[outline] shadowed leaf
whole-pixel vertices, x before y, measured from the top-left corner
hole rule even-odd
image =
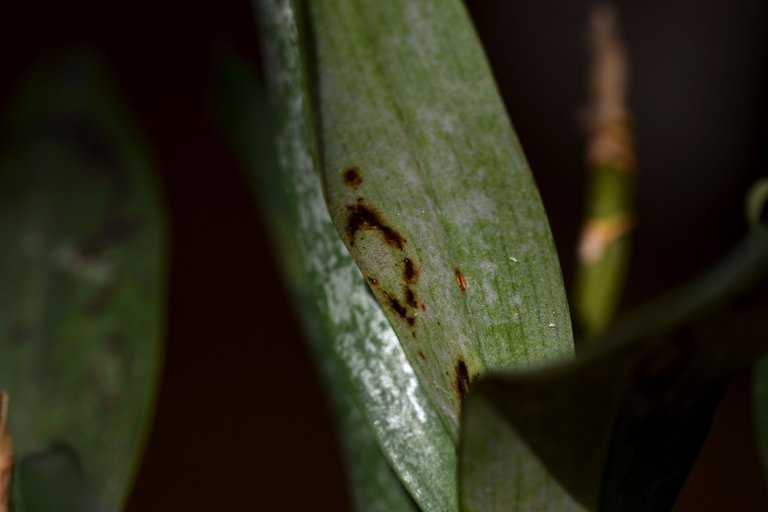
[[[461,486],[462,506],[468,510],[478,510],[495,502],[498,494],[506,492],[512,503],[526,503],[497,483],[478,493],[476,483],[484,478],[491,480],[496,472],[518,474],[544,466],[566,492],[587,510],[614,511],[669,511],[700,450],[720,398],[732,377],[768,348],[768,340],[758,319],[768,305],[764,299],[755,304],[726,306],[742,291],[746,280],[764,279],[768,266],[768,238],[751,235],[711,271],[698,280],[622,321],[599,349],[570,363],[522,375],[492,376],[479,382],[467,407],[463,437]],[[492,407],[488,422],[502,417],[506,436],[510,445],[482,465],[472,460],[479,455],[472,450],[483,430],[471,428],[475,409],[482,411]],[[702,316],[718,306],[718,315]],[[526,453],[523,457],[511,458],[508,453]]]

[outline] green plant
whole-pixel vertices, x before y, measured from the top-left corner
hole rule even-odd
[[[13,504],[16,511],[62,511],[115,510],[124,507],[137,468],[150,421],[161,360],[164,292],[165,220],[156,196],[151,164],[100,59],[87,50],[81,48],[60,54],[40,63],[23,84],[3,122],[4,135],[0,165],[0,238],[5,243],[0,259],[0,387],[10,395],[7,418],[16,460],[13,482]]]
[[[468,18],[460,2],[272,1],[257,2],[266,49],[267,75],[275,108],[276,158],[253,156],[263,170],[275,161],[283,182],[257,175],[276,229],[276,244],[289,263],[285,269],[340,416],[355,501],[360,510],[669,510],[703,441],[722,390],[738,370],[754,361],[765,348],[765,335],[758,330],[714,330],[687,338],[673,334],[688,325],[707,325],[701,314],[719,308],[732,325],[751,325],[763,302],[743,308],[728,307],[749,282],[766,275],[768,242],[760,233],[748,234],[731,255],[698,280],[630,314],[605,331],[615,300],[615,290],[595,300],[595,284],[582,284],[581,301],[600,300],[608,314],[585,315],[593,346],[574,360],[570,321],[556,257],[541,204]],[[380,457],[355,458],[357,443],[380,450]],[[403,497],[398,478],[415,502]],[[262,96],[262,123],[268,117]]]
[[[611,28],[609,9],[598,11],[593,29],[596,59],[585,224],[574,296],[575,341],[558,261],[543,205],[461,0],[256,0],[266,59],[267,91],[238,57],[222,53],[215,75],[218,120],[249,173],[272,230],[272,240],[334,409],[356,509],[379,511],[530,510],[669,511],[701,447],[719,399],[734,374],[753,363],[756,428],[763,460],[768,462],[768,362],[755,363],[768,347],[763,322],[768,256],[765,215],[768,186],[762,179],[748,193],[746,212],[751,227],[737,247],[695,280],[615,319],[629,255],[634,159],[621,46]],[[83,48],[51,58],[30,75],[3,118],[0,163],[0,358],[0,508],[24,512],[116,510],[125,506],[147,433],[162,358],[167,230],[148,154],[99,59]]]

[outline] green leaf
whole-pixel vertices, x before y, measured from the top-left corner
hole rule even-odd
[[[383,454],[420,507],[427,511],[449,511],[457,509],[455,463],[455,446],[423,391],[395,335],[381,309],[368,292],[364,279],[335,231],[325,204],[318,170],[309,91],[309,77],[305,62],[302,13],[291,0],[262,0],[256,4],[261,20],[270,90],[275,106],[275,121],[279,166],[289,209],[284,216],[290,237],[285,238],[287,246],[294,246],[283,257],[297,262],[305,278],[295,289],[305,290],[307,303],[317,304],[317,312],[307,316],[317,318],[316,342],[333,355],[341,370],[329,370],[341,377]]]
[[[474,391],[464,405],[460,452],[460,498],[461,510],[467,512],[506,511],[512,512],[545,511],[572,512],[584,510],[559,484],[550,473],[548,469],[482,392]]]
[[[502,496],[509,500],[508,510],[531,510],[529,493],[507,487],[498,474],[539,474],[543,465],[561,486],[549,496],[561,500],[563,490],[586,509],[612,512],[670,510],[704,440],[719,399],[732,377],[768,348],[760,319],[768,305],[764,298],[753,305],[728,305],[744,288],[746,281],[764,279],[768,270],[768,238],[750,235],[713,269],[693,283],[629,317],[591,353],[572,362],[526,374],[492,376],[480,381],[466,405],[462,443],[460,485],[463,510],[488,510]],[[485,456],[476,447],[491,428],[502,432],[508,445]],[[472,425],[481,422],[502,421],[502,425],[487,424],[481,429]],[[492,482],[483,489],[477,485],[484,480]]]
[[[246,62],[229,51],[221,51],[217,57],[214,70],[215,104],[217,120],[235,149],[248,173],[270,227],[272,247],[281,257],[280,263],[284,278],[289,285],[309,339],[315,360],[323,377],[327,393],[333,406],[339,438],[344,454],[348,479],[356,510],[372,512],[406,512],[419,510],[380,451],[372,432],[355,402],[344,374],[344,370],[331,342],[337,334],[333,331],[326,331],[321,312],[311,287],[305,285],[312,280],[304,271],[291,225],[286,222],[295,211],[280,182],[277,158],[274,152],[273,131],[265,92]]]
[[[768,178],[761,178],[751,188],[747,197],[746,206],[746,214],[749,221],[755,230],[766,231],[766,216],[768,216],[768,209],[766,206],[768,203]]]
[[[344,0],[316,0],[308,3],[315,51],[320,149],[326,198],[333,222],[385,311],[415,371],[453,437],[457,436],[460,403],[475,377],[494,370],[535,367],[573,355],[571,325],[559,266],[544,209],[467,13],[459,0]]]
[[[151,417],[161,360],[165,290],[165,220],[159,205],[146,151],[119,101],[101,61],[86,51],[74,51],[56,56],[40,65],[22,86],[3,125],[5,136],[0,153],[0,239],[4,248],[0,256],[0,387],[10,392],[9,422],[17,456],[23,462],[28,454],[44,452],[54,443],[68,446],[79,461],[97,507],[116,511],[124,505],[139,463]],[[21,496],[28,502],[37,497]]]
[[[16,503],[16,509],[26,512],[94,512],[98,509],[95,504],[80,460],[72,447],[61,444],[56,444],[44,452],[27,454],[17,465],[15,478],[19,496],[23,496],[23,500]]]

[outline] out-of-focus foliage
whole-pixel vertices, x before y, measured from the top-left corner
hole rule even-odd
[[[2,121],[3,138],[0,150],[0,293],[0,387],[10,393],[9,419],[17,460],[14,502],[19,511],[76,510],[118,510],[124,503],[139,463],[152,412],[162,350],[165,286],[165,225],[147,152],[122,105],[103,63],[87,50],[74,50],[43,61],[21,85]]]

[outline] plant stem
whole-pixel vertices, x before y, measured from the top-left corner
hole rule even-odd
[[[585,220],[580,239],[575,291],[575,315],[586,339],[603,331],[613,318],[625,278],[629,254],[629,234],[634,223],[631,211],[633,174],[635,167],[634,145],[629,113],[625,102],[627,75],[626,56],[617,32],[615,11],[609,5],[601,5],[594,9],[591,21],[590,34],[593,65],[591,76],[592,101],[588,119],[588,143],[587,160],[590,173],[587,187]]]

